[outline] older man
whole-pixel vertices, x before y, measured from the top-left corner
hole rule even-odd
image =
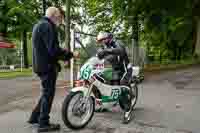
[[[54,98],[57,75],[61,68],[59,63],[57,62],[60,60],[66,61],[71,59],[73,56],[77,56],[77,53],[73,53],[60,48],[58,39],[57,26],[59,26],[62,20],[62,15],[59,9],[55,7],[49,7],[46,11],[46,15],[34,26],[33,31],[32,37],[33,51],[33,68],[34,72],[40,77],[42,87],[41,96],[38,103],[34,109],[28,122],[31,124],[39,124],[38,131],[40,132],[53,131],[61,129],[59,124],[53,124],[49,122],[49,114],[51,110],[52,104]]]

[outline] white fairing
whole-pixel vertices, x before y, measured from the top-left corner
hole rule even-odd
[[[85,64],[81,67],[80,72],[81,73],[88,67],[92,70],[90,74],[89,75],[89,79],[93,74],[101,72],[104,70],[104,60],[103,59],[101,60],[97,57],[91,57],[91,58],[87,60]],[[79,76],[78,78],[80,78]]]
[[[97,81],[93,81],[95,82],[93,83],[96,87],[100,89],[102,95],[109,96],[110,96],[113,88],[117,88],[119,87],[109,85],[107,84],[101,83],[100,81],[96,80]]]
[[[79,91],[83,92],[83,93],[85,96],[88,90],[89,89],[84,86],[79,86],[81,87],[76,87],[71,89],[71,92],[75,92]]]
[[[112,89],[117,88],[118,88],[120,87],[116,85],[114,86],[113,86],[106,84],[99,82],[101,81],[95,80],[93,84],[98,88],[99,88],[102,94],[102,95],[109,96],[111,95]],[[84,86],[79,86],[81,87],[76,87],[71,89],[72,92],[75,92],[80,91],[84,93],[85,96],[86,94],[87,93],[89,88],[88,88]]]

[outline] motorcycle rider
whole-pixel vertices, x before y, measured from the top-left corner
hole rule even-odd
[[[113,81],[116,83],[117,80],[117,84],[130,86],[129,85],[129,81],[131,80],[132,69],[133,68],[129,67],[129,60],[128,55],[125,48],[121,42],[114,40],[114,38],[112,34],[107,32],[100,32],[97,36],[96,41],[97,39],[97,43],[102,44],[103,44],[103,46],[102,50],[97,53],[98,58],[103,59],[104,59],[110,62],[112,66],[112,81]],[[126,105],[125,114],[126,117],[130,115],[132,109],[130,108],[131,106],[131,98],[126,95],[122,98]],[[129,120],[126,120],[123,122],[128,123]],[[101,75],[102,77],[103,79],[103,75]]]
[[[112,81],[118,81],[118,84],[121,84],[128,85],[129,80],[130,80],[132,69],[128,69],[129,61],[128,55],[125,48],[121,42],[114,40],[114,38],[112,34],[107,32],[101,32],[97,35],[97,39],[96,39],[98,44],[103,44],[103,48],[97,53],[97,56],[101,59],[105,59],[111,63],[113,72],[112,73]]]

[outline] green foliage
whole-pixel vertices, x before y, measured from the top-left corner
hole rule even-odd
[[[146,48],[149,55],[158,60],[162,58],[167,58],[167,60],[179,60],[189,58],[192,54],[192,31],[193,23],[192,25],[193,15],[199,16],[199,1],[197,0],[192,1],[188,0],[170,0],[166,1],[160,0],[76,0],[72,1],[71,14],[72,22],[81,26],[89,26],[89,32],[95,34],[100,31],[109,31],[115,33],[116,35],[124,40],[130,40],[137,32],[137,26],[139,26],[139,45]],[[19,39],[20,33],[24,30],[31,32],[33,24],[42,16],[42,1],[30,0],[0,0],[0,32],[7,33],[8,37],[12,39]],[[55,6],[65,6],[65,0],[52,0],[47,2],[48,6],[54,5]],[[63,44],[65,38],[64,33],[64,25],[60,29],[60,39]],[[140,25],[135,25],[135,20]],[[30,43],[28,43],[28,47],[30,47]]]
[[[17,53],[16,49],[0,49],[0,65],[5,65],[3,66],[7,65],[18,64],[20,63],[19,58],[16,58],[17,54]]]
[[[32,30],[32,26],[40,15],[38,9],[38,4],[36,1],[32,0],[24,0],[21,2],[19,2],[15,0],[4,0],[0,2],[0,23],[0,32],[4,33],[7,35],[12,35],[16,36],[17,35],[19,36],[21,32],[21,31],[25,30],[30,31]],[[13,34],[10,34],[11,33]]]

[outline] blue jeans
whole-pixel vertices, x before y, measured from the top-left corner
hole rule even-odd
[[[56,82],[57,78],[57,74],[56,70],[52,70],[47,73],[41,73],[37,75],[40,77],[42,87],[41,94],[39,101],[35,108],[33,110],[31,117],[31,119],[36,121],[38,122],[40,126],[44,126],[49,124],[49,114],[51,111],[51,109],[53,101],[55,94]]]

